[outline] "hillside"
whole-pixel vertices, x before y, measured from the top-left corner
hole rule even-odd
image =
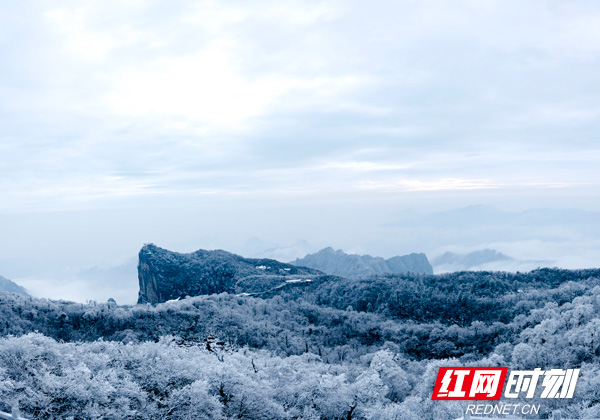
[[[26,297],[13,294],[0,295],[0,411],[10,411],[10,401],[18,401],[24,416],[36,420],[52,418],[209,419],[409,419],[451,420],[460,416],[462,404],[432,402],[430,397],[438,365],[484,366],[508,366],[514,369],[553,368],[557,366],[581,367],[581,375],[573,400],[518,400],[541,405],[540,419],[559,406],[568,418],[593,418],[600,412],[596,383],[600,365],[600,342],[595,338],[600,317],[600,270],[568,270],[544,269],[526,273],[469,272],[432,276],[382,276],[370,279],[333,279],[314,288],[280,290],[269,299],[224,293],[150,305],[83,304]]]
[[[0,291],[4,292],[13,293],[19,294],[25,296],[29,296],[25,289],[21,286],[17,284],[12,281],[7,279],[2,276],[0,276]]]

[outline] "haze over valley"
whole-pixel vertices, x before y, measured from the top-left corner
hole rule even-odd
[[[244,213],[230,218],[223,215],[226,224],[213,225],[215,215],[202,208],[197,212],[165,208],[160,220],[147,213],[125,217],[126,230],[114,211],[69,212],[65,213],[10,215],[0,220],[4,232],[18,231],[30,240],[26,243],[4,244],[0,257],[1,274],[23,286],[34,296],[83,302],[89,300],[106,301],[110,296],[122,303],[134,303],[137,298],[137,253],[142,244],[151,242],[179,252],[191,252],[197,249],[222,249],[252,258],[271,258],[284,262],[289,262],[328,247],[348,253],[387,258],[421,252],[426,255],[435,273],[466,270],[527,271],[540,267],[583,268],[597,267],[600,256],[600,212],[571,209],[535,209],[518,212],[498,210],[492,207],[478,205],[431,213],[417,210],[368,209],[382,217],[349,218],[338,208],[339,217],[326,207],[317,215],[306,215],[292,220],[289,208],[279,207],[274,220],[255,214],[256,220]]]

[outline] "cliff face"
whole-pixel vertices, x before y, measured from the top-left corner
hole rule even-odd
[[[387,259],[365,255],[347,254],[340,250],[336,251],[329,247],[318,252],[293,261],[293,265],[315,268],[327,274],[351,278],[356,278],[367,277],[371,275],[389,273],[398,274],[402,274],[410,272],[417,274],[433,274],[433,269],[426,256],[422,253],[418,254],[415,253],[403,256],[398,256]]]
[[[249,259],[221,250],[212,251],[202,250],[186,254],[169,251],[148,243],[139,252],[138,276],[140,289],[137,303],[158,303],[186,297],[226,292],[231,293],[259,293],[286,283],[294,284],[315,278],[323,274],[317,270],[283,263],[269,259]]]

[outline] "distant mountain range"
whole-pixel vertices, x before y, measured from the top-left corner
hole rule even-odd
[[[418,254],[414,253],[402,256],[396,256],[388,259],[366,255],[348,254],[338,250],[328,247],[316,253],[307,255],[303,258],[299,258],[290,263],[297,266],[314,268],[328,274],[333,275],[350,278],[356,278],[367,277],[372,275],[389,273],[396,274],[414,273],[417,274],[433,274],[433,269],[425,254],[422,253]]]
[[[484,250],[479,250],[465,254],[459,254],[451,252],[447,252],[433,259],[431,263],[435,266],[446,265],[456,265],[469,268],[492,262],[513,260],[513,258],[495,250],[489,249],[482,249]]]
[[[519,212],[502,211],[492,207],[483,205],[473,205],[465,207],[422,215],[406,212],[398,222],[391,224],[398,226],[415,225],[454,228],[489,227],[493,226],[503,228],[507,226],[515,227],[548,226],[555,226],[578,225],[586,227],[600,227],[600,211],[588,211],[574,208],[568,209],[535,208]]]
[[[445,252],[429,261],[424,253],[396,256],[388,259],[366,255],[349,254],[329,247],[287,263],[265,258],[247,258],[221,250],[200,250],[190,253],[173,252],[148,243],[139,251],[138,276],[139,284],[138,303],[158,303],[193,296],[224,293],[267,297],[277,294],[300,294],[320,288],[324,283],[367,278],[380,275],[402,275],[410,273],[420,275],[430,275],[434,273],[444,273],[473,270],[478,271],[527,271],[534,267],[547,266],[548,261],[524,260],[517,259],[496,250],[487,248],[466,253]],[[11,292],[26,294],[24,289],[3,278],[0,285],[11,284]],[[104,271],[93,270],[87,274],[102,276]]]
[[[447,252],[432,259],[432,264],[436,273],[442,273],[464,271],[510,271],[514,272],[521,271],[528,271],[540,267],[552,265],[552,261],[542,260],[517,259],[496,250],[487,248],[463,254],[451,252]]]
[[[0,291],[19,294],[25,296],[29,296],[29,295],[22,286],[20,286],[12,281],[0,276]]]
[[[139,289],[138,303],[157,303],[194,296],[227,292],[243,295],[264,296],[292,288],[317,286],[336,277],[359,278],[379,274],[402,274],[406,273],[425,274],[433,274],[432,267],[424,254],[413,254],[386,259],[364,255],[353,255],[327,248],[289,264],[270,259],[255,259],[247,258],[221,250],[200,250],[190,253],[180,253],[169,251],[152,244],[146,244],[140,249],[138,269]]]

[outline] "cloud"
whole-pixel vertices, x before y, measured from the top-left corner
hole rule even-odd
[[[536,186],[547,176],[574,177],[580,184],[582,174],[569,167],[530,169],[519,163],[524,156],[532,161],[549,144],[552,160],[563,163],[563,150],[599,153],[588,133],[596,124],[596,95],[585,87],[597,82],[595,50],[600,44],[595,26],[600,10],[588,2],[557,5],[542,1],[528,3],[464,1],[451,6],[432,1],[370,4],[330,1],[304,3],[260,1],[250,7],[238,1],[225,5],[208,1],[199,3],[173,2],[166,8],[155,2],[133,1],[83,5],[65,0],[47,9],[9,6],[7,15],[22,16],[4,28],[4,39],[22,39],[34,48],[9,47],[12,70],[0,82],[8,95],[0,106],[8,111],[2,143],[10,162],[4,170],[12,179],[48,180],[61,185],[69,178],[114,180],[115,185],[105,191],[123,191],[121,177],[134,173],[171,173],[189,168],[188,161],[198,161],[197,176],[204,177],[203,165],[217,152],[220,167],[240,175],[284,162],[288,167],[339,166],[340,156],[368,146],[382,151],[376,159],[350,161],[347,165],[406,166],[416,161],[431,164],[409,182],[428,184],[450,179],[492,179],[494,184],[503,183],[486,173],[494,170],[499,178],[519,174],[523,186]],[[147,194],[163,189],[164,175],[145,184]],[[478,159],[463,160],[466,155],[489,156],[478,164]],[[454,162],[462,157],[464,164],[460,174]],[[176,175],[169,191],[179,189]],[[18,146],[3,145],[19,138]],[[365,175],[363,183],[374,182]],[[530,173],[539,170],[536,180]]]

